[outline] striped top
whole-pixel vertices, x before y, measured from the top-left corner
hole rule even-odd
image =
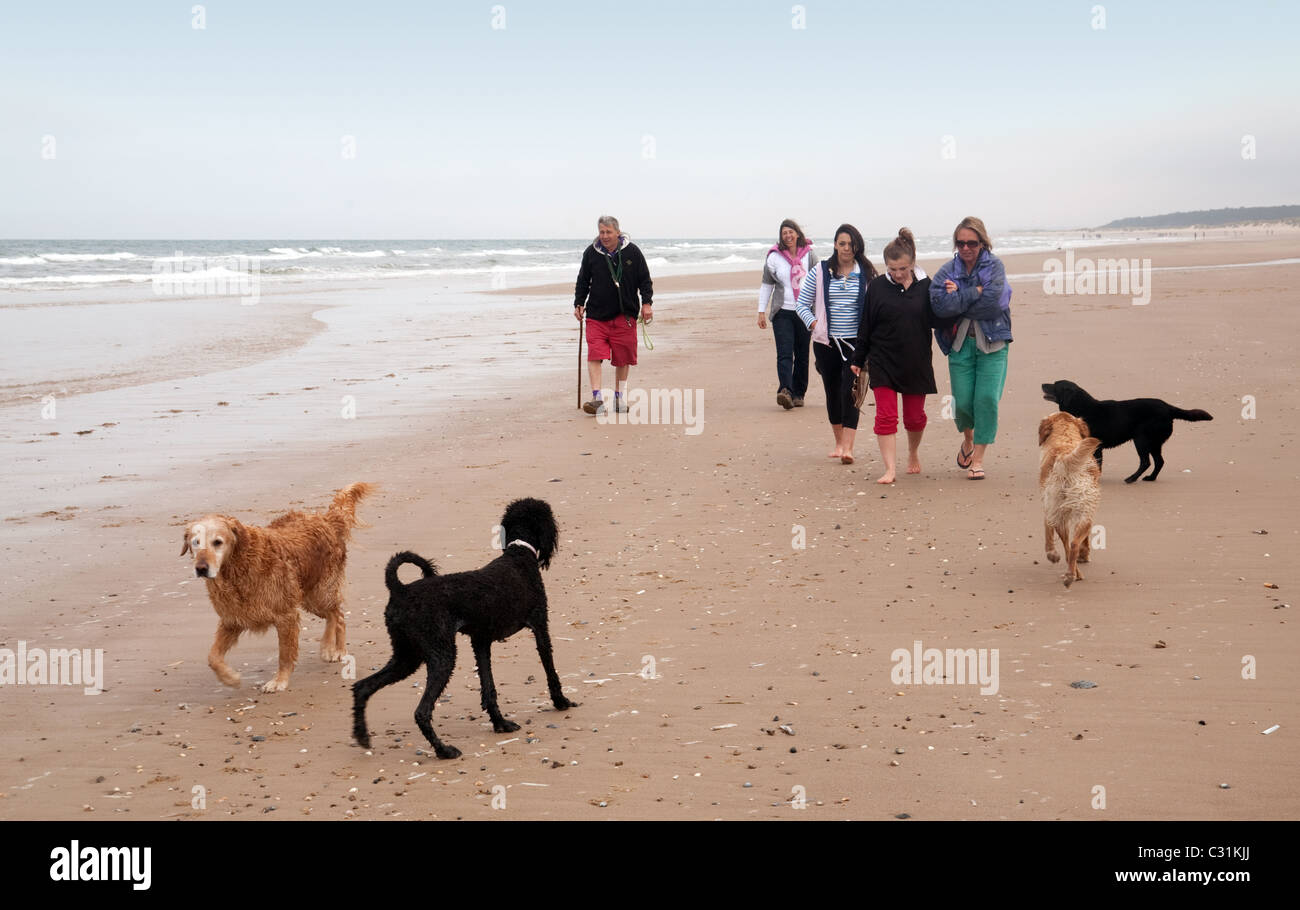
[[[860,267],[855,263],[852,273],[842,278],[832,277],[828,291],[828,333],[830,337],[854,339],[858,333],[860,312],[857,305],[861,278]],[[815,279],[812,273],[803,281],[795,309],[800,318],[810,329],[815,317],[813,307],[823,273],[820,264],[815,271]]]

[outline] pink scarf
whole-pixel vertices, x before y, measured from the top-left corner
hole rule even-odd
[[[803,260],[811,248],[811,243],[798,248],[796,253],[793,257],[787,249],[779,245],[774,245],[768,252],[778,252],[790,263],[792,291],[793,295],[797,300],[802,281],[807,271],[803,264]]]

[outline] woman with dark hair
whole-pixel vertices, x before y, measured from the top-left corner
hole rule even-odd
[[[948,361],[957,428],[965,436],[957,457],[958,467],[968,470],[968,479],[984,480],[983,461],[987,446],[995,441],[1000,398],[1006,380],[1008,344],[1012,341],[1010,310],[1011,288],[1006,281],[1004,265],[992,252],[992,244],[982,220],[970,215],[961,221],[953,233],[954,257],[937,270],[929,290],[931,309],[941,323],[935,328],[935,338]]]
[[[843,224],[835,231],[835,255],[824,261],[806,277],[800,291],[796,311],[811,333],[815,362],[825,387],[828,417],[835,437],[835,447],[829,455],[845,464],[853,464],[853,448],[859,414],[852,395],[854,376],[850,368],[859,328],[859,321],[868,284],[878,274],[865,254],[865,243],[859,231],[851,225]]]
[[[809,331],[796,316],[795,307],[804,277],[813,270],[817,260],[799,225],[794,220],[786,219],[781,224],[777,242],[766,255],[759,295],[757,324],[760,329],[765,329],[770,319],[776,344],[778,380],[777,403],[787,410],[803,406],[808,383]]]
[[[896,480],[898,399],[901,394],[903,405],[903,420],[908,439],[908,474],[920,474],[919,447],[926,422],[924,395],[937,393],[932,365],[931,330],[934,324],[929,301],[930,280],[915,264],[916,245],[911,231],[901,227],[896,238],[884,248],[886,272],[869,283],[851,371],[857,376],[865,365],[876,405],[875,429],[885,470],[877,482],[888,485]]]

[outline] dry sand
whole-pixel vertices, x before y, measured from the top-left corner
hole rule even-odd
[[[653,352],[642,351],[633,386],[704,389],[704,431],[691,436],[682,425],[604,426],[574,409],[573,366],[499,400],[486,390],[454,420],[412,419],[403,433],[344,438],[325,420],[304,429],[300,445],[194,471],[142,499],[123,494],[110,512],[60,508],[7,524],[7,568],[0,646],[104,648],[108,691],[86,697],[79,686],[3,687],[0,819],[316,818],[623,819],[1014,819],[1259,819],[1300,815],[1292,740],[1300,729],[1292,606],[1295,573],[1296,369],[1298,265],[1205,271],[1185,266],[1294,258],[1292,239],[1110,247],[1096,255],[1149,257],[1157,270],[1149,306],[1112,296],[1045,296],[1040,280],[1014,280],[1014,335],[999,436],[986,461],[989,480],[971,484],[953,465],[959,435],[931,398],[922,473],[882,487],[868,410],[853,467],[830,463],[822,392],[815,385],[802,411],[776,407],[771,333],[757,331],[748,295],[657,306]],[[275,637],[245,638],[230,655],[246,687],[223,689],[204,662],[216,619],[179,546],[182,522],[214,507],[260,523],[289,506],[322,507],[333,489],[358,479],[381,483],[350,549],[348,642],[362,676],[387,660],[382,565],[394,550],[412,548],[454,572],[492,559],[492,529],[509,499],[532,494],[552,502],[564,542],[547,577],[557,666],[577,709],[551,710],[530,634],[493,649],[502,710],[524,728],[495,735],[483,716],[468,643],[433,724],[465,757],[445,763],[430,757],[412,719],[422,674],[378,694],[368,708],[375,749],[367,754],[349,740],[350,682],[315,655],[322,621],[305,619],[301,659],[287,692],[266,696],[252,688],[274,672]],[[1107,454],[1099,518],[1107,543],[1071,590],[1043,558],[1035,426],[1048,410],[1039,383],[1070,377],[1100,397],[1156,396],[1213,413],[1214,422],[1176,425],[1159,482],[1123,485],[1137,458],[1131,445]],[[891,680],[892,651],[923,647],[998,649],[1000,676],[996,695],[970,685],[901,685]],[[573,345],[574,326],[561,298],[545,340]],[[36,551],[13,542],[43,522],[49,544]],[[1009,259],[1010,274],[1042,272],[1043,255]],[[749,289],[758,276],[710,277],[711,287]],[[935,353],[941,396],[949,391],[943,359]],[[1243,396],[1254,396],[1254,419],[1243,418]],[[332,377],[296,376],[299,387]]]

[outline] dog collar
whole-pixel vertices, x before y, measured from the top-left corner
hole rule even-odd
[[[538,551],[534,546],[527,542],[519,539],[517,539],[510,542],[507,546],[521,546],[526,548],[533,552],[536,558],[540,559],[540,555]]]

